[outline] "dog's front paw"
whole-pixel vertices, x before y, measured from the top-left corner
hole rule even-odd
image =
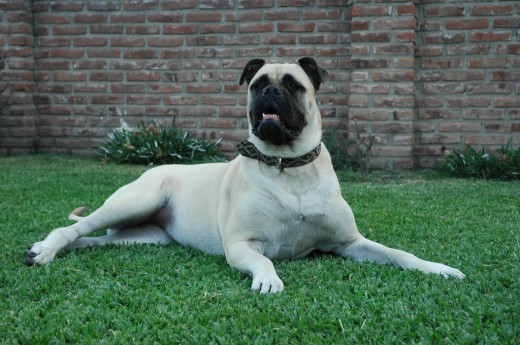
[[[275,273],[267,274],[262,273],[257,275],[253,277],[253,281],[251,291],[258,291],[261,293],[273,293],[282,292],[284,288],[284,285],[280,278]]]
[[[43,245],[43,242],[39,242],[29,246],[26,252],[25,264],[29,266],[42,265],[47,264],[53,260],[56,254],[56,251]]]
[[[428,262],[428,269],[424,272],[429,273],[439,274],[447,278],[452,277],[461,279],[465,278],[465,275],[459,270],[443,264],[434,262]]]

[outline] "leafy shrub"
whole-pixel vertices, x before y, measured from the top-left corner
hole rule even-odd
[[[331,156],[334,169],[339,170],[343,170],[360,171],[364,180],[368,177],[370,165],[369,162],[371,155],[371,151],[374,141],[374,137],[362,138],[361,137],[356,125],[356,137],[353,139],[341,139],[337,137],[335,130],[332,130],[325,133],[324,138],[324,142]]]
[[[225,161],[225,159],[220,150],[220,139],[214,142],[204,141],[193,137],[189,132],[181,130],[175,126],[166,128],[162,124],[153,122],[146,126],[143,121],[137,130],[132,131],[127,129],[122,129],[114,130],[108,134],[110,140],[99,149],[99,153],[103,160],[112,162],[151,165],[171,164],[176,163],[186,164]]]
[[[445,160],[442,164],[441,169],[452,175],[459,177],[472,177],[486,179],[503,179],[507,180],[520,179],[520,146],[516,150],[511,146],[511,139],[507,144],[503,145],[499,155],[494,155],[488,152],[483,148],[478,151],[468,145],[465,149],[455,149],[453,153],[444,149]]]

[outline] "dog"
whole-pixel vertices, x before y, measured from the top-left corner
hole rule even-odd
[[[252,276],[251,290],[263,293],[276,293],[284,290],[284,284],[277,274],[271,259],[302,258],[315,251],[331,253],[350,259],[395,265],[404,269],[415,269],[448,277],[464,278],[464,274],[457,269],[438,263],[423,260],[407,252],[386,247],[363,237],[358,231],[352,210],[342,197],[340,186],[332,165],[330,155],[322,142],[322,123],[316,100],[316,94],[329,73],[312,58],[303,56],[294,63],[267,63],[261,59],[252,59],[244,68],[239,83],[248,85],[247,111],[249,138],[238,145],[239,155],[230,162],[193,165],[166,165],[150,169],[133,182],[120,188],[98,209],[83,218],[86,208],[77,208],[68,218],[77,222],[72,225],[55,229],[42,241],[31,245],[26,252],[26,265],[47,265],[62,250],[101,245],[143,243],[166,245],[173,242],[194,247],[210,254],[225,255],[229,265]],[[86,237],[90,232],[107,228],[107,235],[99,237]]]

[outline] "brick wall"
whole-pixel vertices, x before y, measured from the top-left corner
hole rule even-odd
[[[16,154],[34,152],[36,133],[35,121],[36,117],[36,110],[33,100],[33,95],[35,88],[35,84],[33,80],[34,63],[33,52],[33,36],[32,17],[30,1],[22,0],[18,1],[0,2],[0,156],[9,153]]]
[[[396,169],[433,166],[443,146],[450,148],[466,144],[485,145],[494,150],[511,138],[516,145],[520,144],[520,102],[518,81],[520,77],[520,4],[515,1],[477,1],[283,0],[243,1],[239,0],[199,1],[192,0],[92,1],[56,1],[0,0],[0,66],[0,154],[40,151],[92,155],[111,129],[120,127],[123,121],[133,128],[142,120],[158,119],[168,124],[175,115],[177,125],[196,132],[202,138],[222,138],[222,148],[232,156],[236,142],[246,137],[245,103],[246,87],[237,85],[241,69],[249,59],[259,57],[274,61],[292,61],[303,55],[313,56],[332,73],[330,79],[320,91],[319,100],[325,127],[335,129],[337,135],[345,137],[359,131],[364,139],[371,135],[375,140],[372,163],[374,167]]]

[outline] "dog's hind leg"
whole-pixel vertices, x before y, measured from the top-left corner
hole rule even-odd
[[[108,229],[130,229],[134,227],[135,231],[123,232],[118,236],[106,239],[115,243],[143,243],[143,238],[149,238],[156,237],[160,238],[159,242],[164,242],[165,237],[157,230],[161,228],[155,227],[152,231],[152,227],[144,228],[137,225],[145,224],[167,206],[168,198],[165,192],[160,179],[156,180],[149,178],[142,180],[142,178],[121,188],[108,199],[105,204],[88,216],[83,218],[78,216],[78,222],[70,226],[54,229],[43,241],[33,244],[26,252],[26,265],[46,264],[52,261],[59,251],[70,246],[79,239],[97,230]],[[156,235],[147,237],[145,233],[137,236],[137,229],[151,231]],[[85,244],[88,240],[83,239],[79,244]],[[135,238],[142,239],[139,241]]]

